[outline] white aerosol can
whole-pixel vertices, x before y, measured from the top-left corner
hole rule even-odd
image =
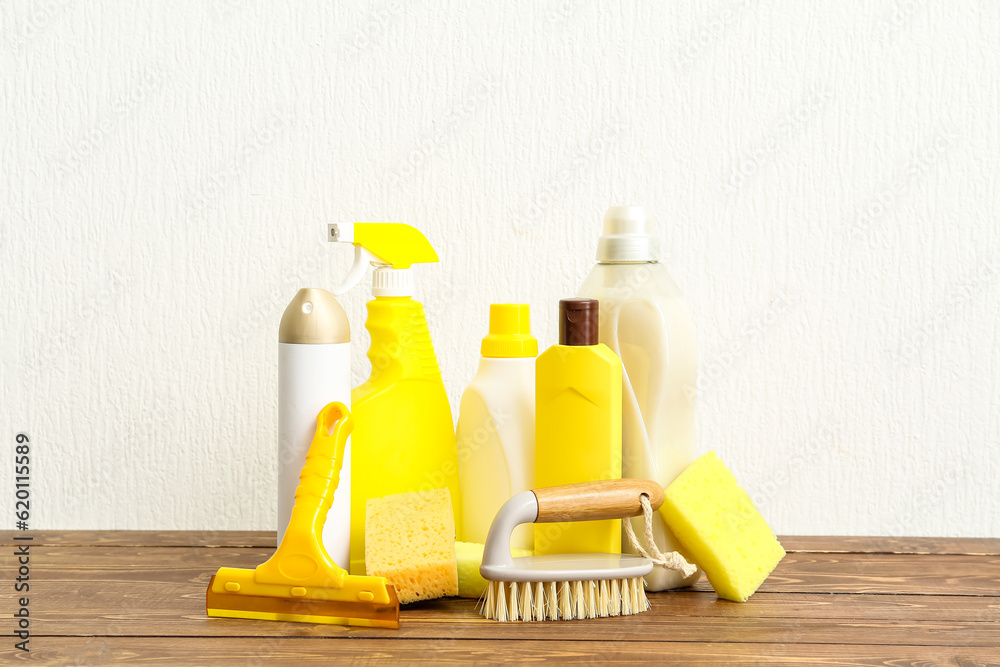
[[[284,312],[280,322],[278,366],[279,385],[278,446],[278,519],[277,534],[279,543],[289,522],[294,502],[294,495],[310,444],[315,433],[318,413],[330,402],[335,401],[351,406],[350,331],[346,312],[331,292],[317,288],[304,288],[299,290]],[[350,439],[345,449],[342,473],[323,530],[323,543],[330,557],[341,567],[349,568],[350,540]]]

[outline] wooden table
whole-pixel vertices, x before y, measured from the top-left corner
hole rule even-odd
[[[3,534],[5,555],[0,654],[5,663],[12,657],[49,664],[272,664],[347,660],[370,662],[511,662],[568,660],[573,662],[680,661],[684,664],[813,664],[864,665],[903,664],[1000,665],[1000,539],[940,539],[801,537],[780,538],[789,554],[754,597],[744,605],[719,600],[704,580],[691,589],[650,595],[652,610],[636,616],[585,621],[501,624],[478,617],[470,600],[447,599],[403,607],[399,631],[276,622],[208,618],[205,614],[205,587],[218,566],[255,567],[274,550],[274,534],[251,532],[149,532],[35,531],[30,549],[30,654],[13,649],[17,596],[13,590],[14,569],[14,533]]]

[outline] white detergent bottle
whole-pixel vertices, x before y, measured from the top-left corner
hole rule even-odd
[[[459,540],[467,542],[485,543],[492,521],[504,503],[517,493],[532,489],[534,485],[535,364],[538,351],[537,340],[530,334],[529,307],[525,304],[492,304],[490,308],[489,334],[482,341],[480,362],[476,374],[462,396],[457,431],[460,488],[462,492],[461,524],[458,528]],[[533,525],[525,524],[515,529],[510,544],[512,548],[533,549]]]
[[[623,364],[623,433],[622,478],[650,478],[666,488],[695,458],[694,401],[698,368],[698,356],[694,326],[682,294],[665,267],[655,258],[643,208],[638,206],[615,206],[607,210],[597,252],[597,263],[577,295],[600,301],[600,340],[618,354]],[[656,591],[690,585],[700,577],[700,571],[686,578],[681,573],[657,566],[646,578],[647,590]],[[654,539],[662,552],[678,550],[678,543],[658,512],[653,512]],[[630,519],[636,536],[643,542],[644,525],[642,516]],[[623,551],[634,553],[623,530]]]

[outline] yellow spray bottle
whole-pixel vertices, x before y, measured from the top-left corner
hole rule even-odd
[[[461,525],[458,462],[452,414],[436,358],[422,304],[412,299],[414,288],[411,264],[439,261],[435,251],[421,231],[401,223],[349,223],[328,225],[328,241],[355,245],[355,264],[335,294],[341,295],[360,281],[369,263],[373,266],[373,299],[367,303],[368,316],[365,325],[372,339],[368,354],[372,369],[369,379],[351,391],[352,411],[355,427],[352,435],[350,573],[366,574],[364,532],[366,504],[369,499],[400,493],[449,488],[457,525]]]

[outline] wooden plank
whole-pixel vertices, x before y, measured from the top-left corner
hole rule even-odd
[[[829,553],[801,552],[788,554],[761,587],[759,593],[876,593],[883,594],[1000,596],[1000,556]],[[59,580],[104,582],[109,580],[134,581],[205,581],[220,566],[252,568],[267,558],[269,550],[256,548],[140,547],[126,551],[115,547],[33,547],[32,563],[45,571],[47,580]],[[709,583],[704,578],[694,586],[694,590],[711,591]],[[0,597],[11,593],[0,590]]]
[[[830,553],[799,552],[788,554],[760,588],[758,592],[854,593],[883,594],[956,595],[1000,596],[1000,557],[971,555],[946,555]],[[704,578],[693,586],[694,590],[712,591],[709,582]]]
[[[91,637],[87,638],[32,638],[32,652],[15,656],[49,665],[110,664],[209,664],[220,667],[232,665],[326,663],[336,660],[381,664],[393,661],[418,664],[557,662],[644,662],[653,663],[682,662],[695,667],[720,664],[737,665],[835,664],[846,666],[897,666],[903,664],[921,664],[999,667],[996,648],[959,648],[918,646],[824,645],[744,644],[634,641],[535,641],[505,642],[493,640],[386,640],[333,638],[285,639],[209,638],[180,642],[172,638]],[[0,651],[3,660],[15,657],[6,645]]]
[[[807,618],[777,618],[673,616],[665,607],[631,617],[539,623],[500,623],[484,619],[474,612],[472,601],[452,602],[449,614],[428,618],[404,610],[399,630],[389,630],[310,624],[280,623],[238,619],[212,619],[205,617],[203,608],[182,616],[165,611],[153,612],[142,610],[81,619],[78,614],[64,615],[56,613],[34,612],[33,626],[36,637],[105,635],[114,636],[237,637],[344,637],[393,639],[500,639],[508,641],[540,640],[639,641],[655,638],[665,641],[812,644],[845,644],[862,643],[882,645],[1000,646],[1000,627],[996,622],[868,620]]]
[[[1000,538],[955,538],[921,537],[801,536],[780,536],[779,540],[788,551],[802,552],[800,551],[844,553],[955,554],[982,555],[1000,555]]]
[[[819,643],[1000,645],[1000,597],[942,596],[927,596],[850,596],[760,592],[744,605],[718,600],[713,593],[691,591],[651,595],[653,611],[624,619],[525,624],[499,624],[476,615],[473,600],[442,600],[404,607],[399,632],[317,625],[206,618],[204,611],[204,591],[215,566],[199,565],[198,561],[214,561],[222,554],[229,565],[251,567],[264,549],[147,548],[130,551],[112,547],[45,548],[32,551],[32,627],[36,636],[88,635],[233,636],[343,636],[426,639],[446,637],[468,639],[566,639],[641,640],[654,637],[680,641]],[[882,555],[851,555],[855,559],[886,558]],[[908,556],[913,566],[927,557]],[[940,557],[953,559],[985,557]]]
[[[998,596],[1000,592],[1000,556],[946,555],[834,553],[801,552],[788,555],[760,588],[760,592],[776,592],[843,593]],[[708,580],[703,579],[693,589],[711,591]]]
[[[275,534],[270,531],[59,531],[30,531],[34,544],[42,546],[122,546],[126,547],[171,546],[245,547],[275,548],[276,544]],[[784,547],[790,552],[875,553],[1000,555],[1000,538],[945,538],[834,536],[778,536]],[[14,544],[13,536],[25,534],[17,531],[1,531],[0,536],[3,546]]]
[[[209,618],[204,615],[204,586],[219,565],[251,568],[266,558],[273,547],[253,546],[258,534],[201,535],[213,548],[182,546],[188,533],[120,535],[108,542],[66,539],[62,546],[32,545],[32,653],[24,656],[54,662],[142,662],[169,655],[174,662],[269,663],[275,660],[384,659],[420,659],[436,663],[465,660],[683,660],[687,663],[769,664],[836,661],[842,664],[888,664],[889,659],[981,664],[1000,647],[1000,558],[988,555],[918,555],[886,551],[907,546],[888,542],[873,552],[792,552],[749,603],[739,604],[718,600],[704,581],[691,590],[651,595],[653,610],[633,617],[552,623],[501,624],[478,617],[470,600],[440,600],[404,607],[399,631]],[[158,541],[161,546],[127,547],[127,541]],[[7,607],[14,595],[9,589],[0,596]]]
[[[29,532],[11,531],[0,531],[0,542],[5,546],[25,543],[13,540],[15,536],[32,536],[32,545],[43,546],[78,547],[87,546],[124,547],[256,547],[275,549],[276,545],[276,534],[270,531],[105,531],[83,530],[42,530]]]
[[[215,622],[204,624],[204,587],[199,583],[109,581],[99,586],[85,586],[38,581],[31,590],[40,607],[32,613],[37,632],[53,635],[115,634],[200,635],[224,635],[303,634],[298,625],[288,623],[285,630],[258,623],[239,625]],[[672,618],[785,619],[809,618],[815,620],[921,622],[967,622],[1000,623],[1000,599],[964,596],[760,594],[743,604],[730,603],[706,592],[679,591],[649,595],[653,609],[649,613]],[[402,612],[404,623],[432,626],[457,618],[478,622],[474,600],[446,599],[404,606]]]
[[[94,546],[145,547],[158,546],[251,547],[274,548],[277,542],[272,531],[240,530],[200,531],[190,530],[37,530],[27,533],[34,538],[33,543],[42,546]],[[778,538],[788,552],[808,551],[838,553],[960,554],[995,556],[1000,555],[1000,538],[992,537],[880,537],[783,535]],[[0,541],[5,547],[14,544],[14,536],[26,534],[17,531],[9,530],[0,532]]]

